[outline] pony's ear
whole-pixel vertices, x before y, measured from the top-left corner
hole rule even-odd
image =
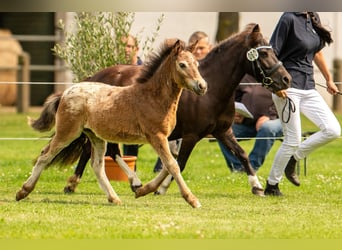
[[[260,28],[259,24],[256,24],[253,29],[253,32],[260,32]]]

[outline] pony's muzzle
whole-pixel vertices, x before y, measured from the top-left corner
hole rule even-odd
[[[291,85],[292,79],[290,75],[289,76],[285,76],[282,78],[282,82],[285,84],[286,84],[287,87],[290,87]]]

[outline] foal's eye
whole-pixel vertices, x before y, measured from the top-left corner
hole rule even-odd
[[[186,64],[182,63],[179,63],[180,68],[184,69],[185,67],[186,69]]]

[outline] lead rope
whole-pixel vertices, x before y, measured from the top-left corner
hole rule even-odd
[[[288,123],[290,119],[291,115],[291,111],[293,114],[296,110],[296,107],[294,103],[291,98],[287,97],[286,100],[286,102],[283,108],[282,113],[282,120],[284,123]],[[284,118],[285,110],[288,105],[288,116],[286,120],[286,122]]]

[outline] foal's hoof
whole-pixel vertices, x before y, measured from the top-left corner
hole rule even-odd
[[[142,184],[138,185],[131,185],[131,190],[135,193],[136,193],[138,189],[142,187]]]
[[[138,198],[146,195],[146,193],[144,192],[142,192],[142,188],[139,188],[135,190],[135,198]]]
[[[263,197],[265,196],[263,188],[255,187],[252,188],[252,193],[255,195]]]
[[[25,198],[29,193],[26,191],[22,189],[16,193],[16,201],[19,201]]]
[[[191,205],[193,208],[200,208],[202,206],[200,202],[198,201],[193,202]]]
[[[116,205],[121,205],[122,203],[120,199],[116,198],[117,199],[112,198],[108,198],[108,202],[110,203],[114,203]]]

